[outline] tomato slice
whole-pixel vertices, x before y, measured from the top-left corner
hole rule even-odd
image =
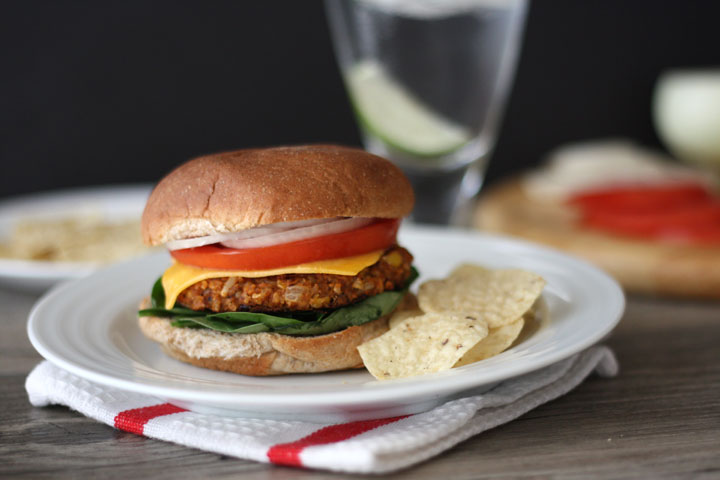
[[[590,209],[586,210],[584,217],[589,221],[611,225],[615,224],[627,230],[650,233],[664,227],[686,227],[696,225],[711,225],[720,223],[720,202],[707,202],[689,206],[685,205],[658,210],[642,212],[612,212],[599,209],[594,210]]]
[[[611,187],[606,189],[589,191],[574,195],[568,202],[581,210],[583,225],[616,234],[645,238],[672,243],[703,245],[720,245],[720,197],[713,195],[703,184],[687,182],[662,185],[644,185]]]
[[[181,263],[206,268],[240,270],[261,270],[278,268],[310,262],[354,256],[389,247],[396,243],[396,236],[400,221],[399,219],[380,219],[368,225],[353,230],[276,245],[249,249],[237,249],[224,247],[218,244],[171,251],[171,255]]]
[[[661,185],[645,185],[613,187],[585,192],[573,195],[568,203],[593,211],[620,211],[624,212],[635,211],[660,211],[665,209],[704,203],[712,199],[712,195],[704,185],[696,183],[676,183]]]

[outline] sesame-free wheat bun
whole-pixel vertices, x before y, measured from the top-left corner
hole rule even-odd
[[[142,217],[142,235],[146,244],[157,245],[173,240],[238,231],[273,223],[337,217],[363,217],[400,218],[410,213],[414,202],[412,187],[401,171],[389,161],[359,149],[330,145],[308,145],[302,146],[240,150],[198,157],[179,166],[159,182],[150,195]]]

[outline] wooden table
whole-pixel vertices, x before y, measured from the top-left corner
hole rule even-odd
[[[617,379],[592,378],[566,396],[542,406],[515,421],[475,437],[429,461],[388,478],[436,479],[503,478],[589,478],[720,478],[720,303],[703,303],[637,298],[630,298],[624,319],[607,343],[615,350],[622,369]],[[347,475],[284,468],[229,458],[121,432],[61,407],[34,408],[28,403],[24,387],[25,376],[41,359],[31,346],[24,331],[27,314],[37,297],[0,288],[0,376],[0,477],[55,478],[228,478],[258,479],[309,478],[347,478]]]

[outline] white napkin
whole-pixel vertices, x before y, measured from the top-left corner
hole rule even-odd
[[[503,382],[484,394],[450,401],[428,412],[403,417],[325,425],[315,423],[215,416],[190,412],[147,395],[128,392],[92,383],[65,371],[46,361],[37,366],[27,378],[26,387],[30,401],[35,407],[56,404],[65,405],[89,417],[123,430],[204,450],[235,457],[263,462],[354,473],[382,473],[407,467],[437,455],[471,436],[513,420],[534,408],[569,392],[594,371],[605,377],[615,376],[619,368],[611,350],[603,346],[596,346],[570,358],[535,372]]]

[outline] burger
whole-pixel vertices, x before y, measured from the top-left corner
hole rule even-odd
[[[144,300],[138,315],[139,325],[145,336],[159,343],[168,355],[197,366],[255,376],[328,371],[363,367],[356,346],[387,331],[389,315],[410,303],[408,287],[416,275],[409,252],[397,244],[396,235],[402,217],[411,211],[415,197],[406,176],[389,161],[358,149],[326,145],[316,145],[232,151],[196,158],[176,168],[156,185],[147,202],[141,222],[144,243],[167,246],[174,262],[155,283],[150,296]]]

